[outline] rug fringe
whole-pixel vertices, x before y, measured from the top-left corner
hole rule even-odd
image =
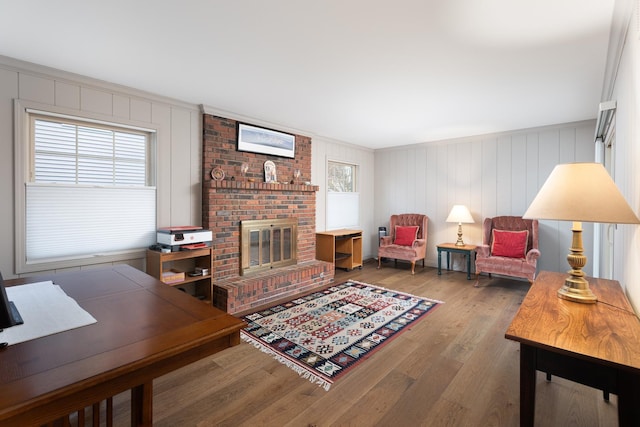
[[[294,371],[303,378],[324,388],[325,391],[329,391],[332,383],[312,373],[278,353],[272,350],[250,335],[241,330],[240,333],[241,338],[246,342],[251,344],[256,348],[265,353],[268,354],[278,361]]]

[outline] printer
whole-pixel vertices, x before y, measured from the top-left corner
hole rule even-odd
[[[157,243],[163,247],[168,248],[173,252],[179,251],[185,249],[193,249],[201,247],[207,247],[211,246],[212,238],[212,232],[209,230],[205,230],[197,226],[176,226],[172,227],[157,228]]]

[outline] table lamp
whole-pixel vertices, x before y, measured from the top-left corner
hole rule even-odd
[[[451,210],[445,222],[458,222],[458,227],[457,240],[455,244],[457,246],[465,246],[462,237],[462,223],[474,223],[473,217],[467,207],[463,205],[454,205]]]
[[[587,264],[587,257],[583,254],[582,231],[582,222],[629,224],[639,224],[640,220],[633,211],[602,164],[598,163],[574,163],[570,164],[560,164],[555,167],[522,218],[573,221],[573,238],[567,260],[571,268],[563,286],[558,291],[558,296],[564,299],[584,303],[595,303],[597,298],[590,289],[582,269]]]

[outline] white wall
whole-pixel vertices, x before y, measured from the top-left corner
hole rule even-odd
[[[142,124],[147,123],[158,129],[157,152],[158,167],[157,182],[157,226],[201,224],[201,115],[199,107],[155,96],[134,90],[104,83],[87,78],[0,56],[0,200],[0,235],[4,236],[0,249],[0,270],[5,278],[15,277],[14,222],[14,99],[21,99],[84,116],[117,122],[122,119]],[[132,259],[124,261],[143,269],[143,251]]]
[[[610,44],[609,61],[612,69],[617,69],[617,74],[613,73],[610,80],[605,82],[605,89],[602,100],[617,100],[616,117],[616,137],[614,157],[616,183],[636,214],[640,217],[640,152],[640,30],[639,25],[640,7],[638,1],[620,0],[616,2],[616,16],[612,33],[613,43]],[[620,281],[621,285],[626,288],[627,295],[637,313],[640,309],[640,262],[640,225],[618,225],[615,233],[613,278]],[[622,53],[617,56],[616,46],[620,47]],[[607,86],[612,87],[612,92],[607,92]],[[620,28],[622,32],[618,35]]]
[[[593,161],[595,120],[446,141],[375,151],[375,226],[388,225],[390,215],[400,213],[423,213],[429,216],[428,246],[426,264],[437,267],[437,243],[456,242],[458,225],[444,222],[453,204],[464,204],[469,208],[476,224],[463,224],[463,238],[466,243],[482,244],[481,226],[484,218],[502,215],[523,215],[529,205],[555,165],[561,163]],[[565,260],[571,241],[571,222],[540,221],[539,242],[541,253],[537,270],[565,271],[569,268]],[[583,235],[586,255],[591,259],[592,227],[585,227]],[[591,265],[584,269],[587,274],[591,273]],[[455,269],[463,269],[459,264]]]

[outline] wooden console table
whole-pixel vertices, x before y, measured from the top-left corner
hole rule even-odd
[[[640,394],[640,323],[618,282],[604,279],[587,278],[591,289],[598,298],[597,304],[582,304],[558,298],[556,293],[568,274],[543,271],[535,280],[505,334],[505,338],[520,342],[520,426],[534,426],[536,371],[541,371],[618,395],[619,426],[640,426],[640,408],[637,399]]]
[[[240,320],[220,310],[206,305],[186,294],[168,286],[148,275],[127,265],[117,265],[107,269],[91,269],[27,279],[6,280],[6,286],[48,280],[52,280],[97,320],[97,323],[13,345],[0,350],[0,426],[42,425],[56,421],[64,422],[69,414],[89,406],[100,405],[100,401],[107,400],[107,414],[112,396],[131,389],[131,425],[152,426],[152,383],[153,379],[239,343],[239,330],[246,325]]]

